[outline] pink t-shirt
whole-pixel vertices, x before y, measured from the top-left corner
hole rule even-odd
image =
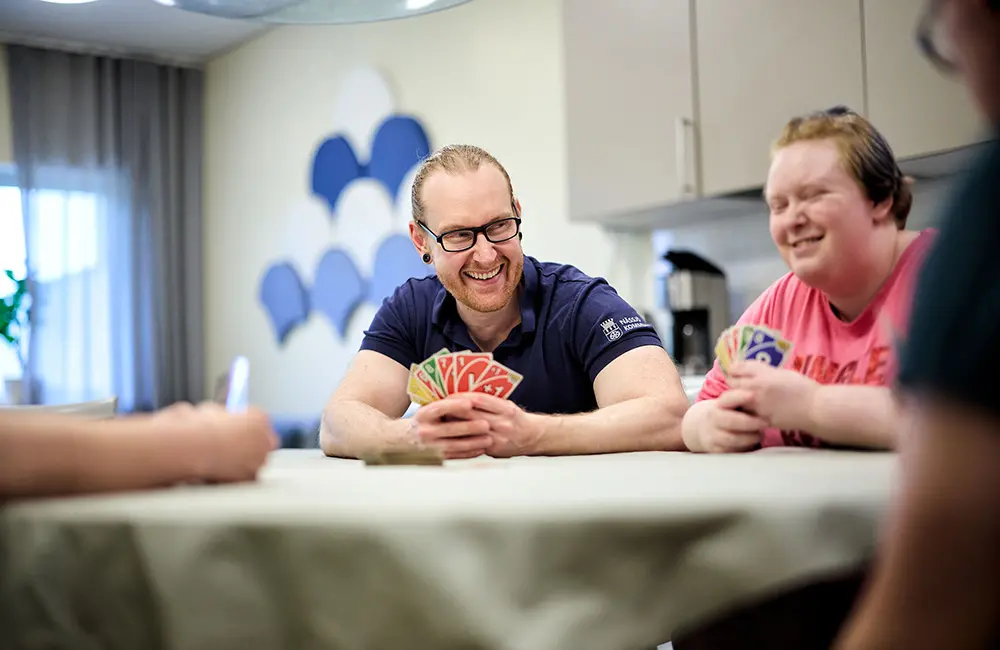
[[[834,314],[826,297],[822,292],[807,285],[790,272],[778,280],[751,304],[736,323],[760,325],[779,330],[793,344],[792,357],[783,367],[800,372],[823,384],[841,383],[889,386],[894,380],[897,368],[891,332],[905,332],[908,322],[914,285],[922,262],[936,234],[936,229],[925,229],[903,252],[892,273],[863,312],[853,322],[844,322]],[[768,429],[763,432],[761,446],[825,446],[819,439],[805,432]],[[728,388],[717,359],[696,400],[715,399]],[[889,323],[881,322],[888,316]]]

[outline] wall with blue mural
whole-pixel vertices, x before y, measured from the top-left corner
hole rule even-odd
[[[506,0],[499,2],[470,2],[462,12],[440,12],[429,17],[356,26],[276,29],[206,65],[205,258],[205,377],[209,386],[230,367],[234,354],[251,359],[251,399],[274,416],[312,417],[320,411],[350,367],[378,305],[372,303],[407,276],[428,273],[408,240],[410,167],[394,196],[377,172],[381,153],[371,154],[377,135],[393,117],[410,117],[419,124],[431,151],[448,143],[467,142],[483,146],[499,157],[512,173],[530,228],[524,250],[538,258],[579,264],[587,273],[607,274],[614,242],[594,226],[571,223],[567,219],[565,125],[559,35],[563,19],[557,2]],[[342,136],[367,173],[349,181],[333,200],[313,191],[313,164],[324,141]],[[411,143],[398,152],[413,166],[424,151]],[[335,282],[316,281],[339,263],[348,270],[332,272]],[[392,271],[395,260],[407,260],[409,272]],[[512,32],[522,38],[517,47],[509,47]]]
[[[370,274],[366,275],[356,262],[352,251],[334,243],[319,259],[312,278],[303,278],[289,260],[274,260],[263,273],[259,288],[259,301],[270,322],[275,340],[281,346],[313,313],[324,316],[341,339],[345,339],[351,317],[360,306],[366,303],[377,306],[407,279],[432,274],[432,268],[422,263],[408,236],[399,232],[385,234],[375,250]],[[380,122],[370,140],[370,154],[366,162],[360,159],[345,133],[335,133],[321,140],[304,172],[309,177],[309,191],[326,205],[330,221],[351,221],[351,228],[364,229],[366,215],[363,206],[351,205],[357,210],[343,209],[340,199],[348,187],[362,179],[373,179],[384,192],[390,204],[401,200],[400,191],[410,191],[406,179],[430,150],[430,143],[424,128],[415,117],[394,113]]]

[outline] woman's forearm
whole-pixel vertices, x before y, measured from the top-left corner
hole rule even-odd
[[[894,449],[897,441],[898,411],[892,392],[888,387],[834,384],[821,386],[817,391],[810,409],[810,421],[805,428],[809,433],[835,445],[884,449]]]

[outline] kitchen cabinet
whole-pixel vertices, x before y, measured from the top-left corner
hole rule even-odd
[[[569,199],[570,219],[602,219],[684,199],[693,194],[693,104],[690,0],[563,0],[563,29]]]
[[[702,194],[713,195],[760,187],[766,180],[771,145],[788,119],[795,115],[844,103],[859,112],[863,111],[864,87],[862,71],[861,12],[859,0],[757,0],[753,2],[726,0],[696,0],[696,83],[698,88],[700,151],[699,160]]]
[[[964,88],[934,69],[921,55],[913,35],[924,2],[915,0],[594,0],[562,0],[567,164],[570,220],[597,221],[618,228],[656,227],[746,214],[759,206],[758,191],[766,181],[771,146],[790,117],[842,104],[870,118],[889,140],[899,158],[922,157],[975,142],[987,130],[977,121]]]
[[[964,146],[980,140],[987,131],[975,112],[968,93],[957,79],[942,74],[922,55],[915,39],[916,26],[926,3],[913,0],[864,0],[864,31],[868,96],[868,117],[885,136],[898,157],[904,158],[929,154]]]

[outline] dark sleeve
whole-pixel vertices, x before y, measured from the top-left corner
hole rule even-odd
[[[360,349],[378,352],[398,362],[405,368],[409,369],[410,365],[419,361],[415,343],[416,335],[414,324],[418,318],[417,306],[412,288],[408,282],[397,288],[391,296],[385,300],[375,315],[369,327],[365,332]]]
[[[1000,151],[994,143],[991,149],[959,184],[945,205],[944,220],[939,236],[920,273],[908,334],[902,343],[899,379],[900,388],[908,392],[933,395],[1000,413],[1000,400],[997,395],[997,361],[1000,356],[1000,191]]]
[[[592,280],[579,295],[573,314],[573,322],[570,328],[571,338],[575,351],[591,381],[612,361],[629,350],[646,345],[663,346],[652,325],[645,322],[642,317],[603,280]]]

